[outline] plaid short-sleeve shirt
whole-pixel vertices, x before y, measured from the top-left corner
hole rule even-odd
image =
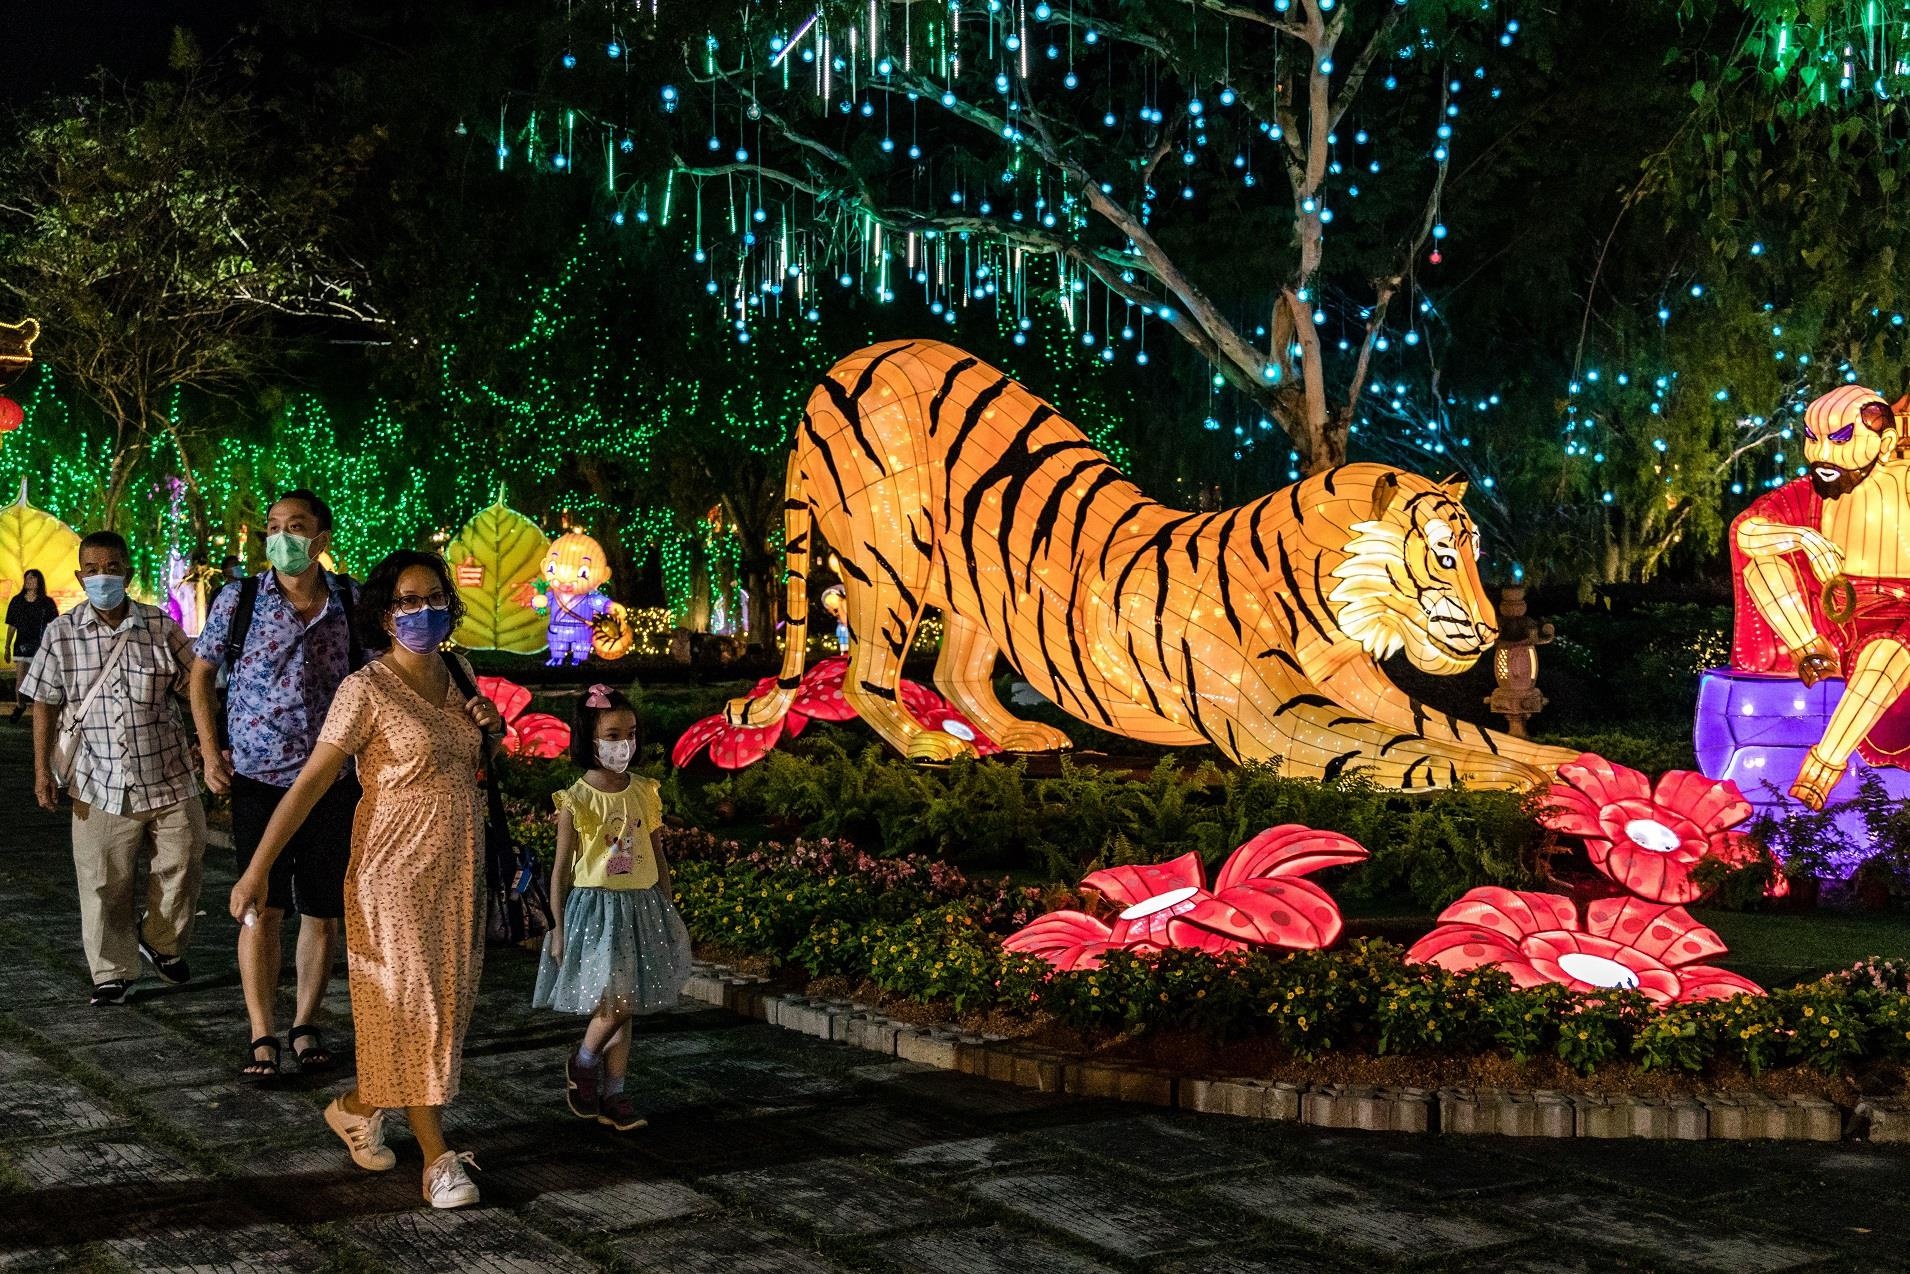
[[[21,696],[56,708],[83,700],[99,676],[120,633],[129,632],[126,648],[85,717],[70,795],[74,800],[113,814],[128,815],[169,807],[197,795],[188,738],[176,696],[185,693],[192,645],[177,623],[157,607],[134,601],[121,625],[111,629],[88,602],[55,619],[47,628],[39,652],[20,687]]]

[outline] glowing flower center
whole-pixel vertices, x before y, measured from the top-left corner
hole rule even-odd
[[[1646,818],[1628,820],[1624,828],[1625,835],[1640,848],[1657,853],[1669,853],[1678,849],[1683,841],[1678,833],[1661,822]]]
[[[1188,910],[1192,908],[1191,898],[1202,891],[1197,887],[1188,886],[1179,888],[1151,897],[1129,907],[1121,913],[1120,919],[1130,921],[1141,919],[1174,909]]]
[[[1558,966],[1575,979],[1597,987],[1635,989],[1639,984],[1638,976],[1627,967],[1613,960],[1583,952],[1568,952],[1558,957]]]
[[[943,732],[962,741],[971,742],[977,737],[974,730],[962,722],[950,719],[943,722],[940,727]]]

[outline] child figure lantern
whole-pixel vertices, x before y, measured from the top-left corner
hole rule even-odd
[[[600,591],[612,577],[601,544],[585,533],[570,530],[551,544],[543,565],[538,592],[532,603],[537,612],[548,615],[549,666],[584,663],[592,653],[600,620],[613,619],[614,603]]]

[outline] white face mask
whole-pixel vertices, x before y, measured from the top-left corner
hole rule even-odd
[[[635,747],[635,740],[599,740],[596,744],[596,758],[599,767],[613,773],[622,773],[627,770],[633,758]]]

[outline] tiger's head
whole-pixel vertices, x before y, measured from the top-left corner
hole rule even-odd
[[[1330,595],[1341,630],[1378,661],[1403,650],[1413,666],[1427,673],[1447,675],[1467,670],[1497,640],[1497,630],[1476,565],[1481,546],[1477,529],[1461,504],[1466,484],[1455,479],[1436,484],[1415,474],[1388,472],[1375,485],[1370,519],[1353,524],[1354,537],[1345,545],[1346,558],[1330,572],[1338,582]]]

